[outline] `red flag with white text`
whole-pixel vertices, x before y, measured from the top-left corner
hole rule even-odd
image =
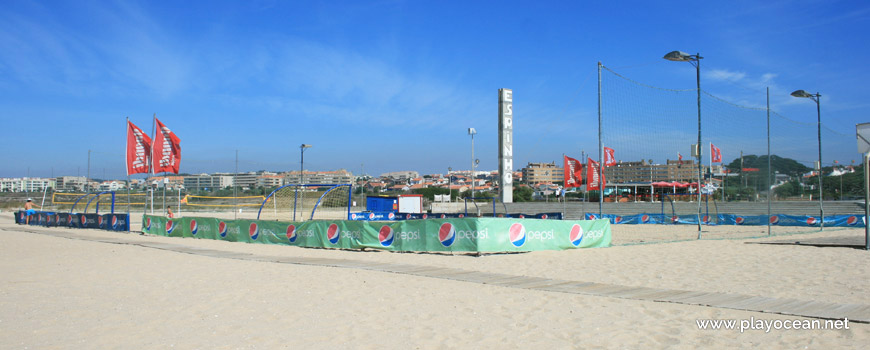
[[[128,120],[127,122],[126,161],[127,175],[142,173],[148,173],[151,150],[151,138],[140,129]]]
[[[711,162],[716,163],[718,163],[722,162],[721,148],[715,147],[712,143],[710,144],[711,148],[711,155],[712,159]]]
[[[179,173],[179,168],[181,157],[180,139],[167,127],[155,117],[156,125],[156,134],[154,140],[152,157],[153,165],[153,173],[164,172]]]
[[[575,159],[565,156],[564,157],[564,188],[576,187],[580,187],[582,182],[582,176],[583,166],[581,162]]]
[[[605,180],[603,171],[599,182],[599,176],[598,171],[599,167],[599,163],[594,161],[590,157],[587,160],[587,177],[586,175],[587,183],[587,190],[599,190],[605,186]]]
[[[604,147],[604,165],[607,166],[615,166],[616,162],[614,153],[615,153],[614,149],[606,147]]]

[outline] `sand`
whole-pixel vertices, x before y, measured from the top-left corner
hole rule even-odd
[[[6,212],[0,215],[0,225],[0,348],[264,348],[640,348],[756,347],[773,348],[858,348],[870,345],[870,325],[850,323],[850,330],[746,330],[698,330],[696,319],[803,319],[798,317],[707,307],[530,290],[348,268],[308,266],[210,257],[131,245],[94,241],[109,238],[129,243],[156,242],[265,256],[294,256],[460,268],[470,270],[646,287],[720,292],[841,303],[870,304],[868,276],[870,253],[859,249],[747,244],[770,239],[725,239],[619,246],[597,249],[476,256],[462,255],[343,251],[164,237],[85,230],[17,226]],[[624,226],[614,226],[614,240],[662,235],[653,231],[675,227]],[[839,230],[790,237],[805,238],[863,234],[863,229]],[[44,232],[63,232],[63,237],[49,236]]]

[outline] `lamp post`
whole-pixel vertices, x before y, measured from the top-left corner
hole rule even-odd
[[[702,211],[701,200],[701,192],[702,166],[701,147],[702,143],[701,132],[701,99],[700,76],[700,59],[703,59],[700,54],[692,55],[679,51],[672,51],[664,56],[663,58],[670,61],[685,62],[691,63],[696,69],[697,96],[698,112],[698,139],[696,153],[697,153],[698,173],[698,238],[701,239],[701,215]]]
[[[299,187],[303,185],[304,181],[304,153],[305,149],[313,147],[309,144],[301,144],[300,149],[301,154],[300,169],[300,176],[299,183],[296,187],[296,194],[294,197],[294,211],[293,220],[296,221],[296,209],[297,207],[296,198],[298,198]],[[304,190],[303,195],[304,197]]]
[[[797,90],[791,93],[791,96],[795,97],[812,99],[817,105],[817,121],[818,143],[818,148],[819,152],[818,154],[819,174],[818,172],[819,180],[819,195],[820,217],[820,230],[823,230],[824,226],[823,194],[823,182],[822,159],[821,136],[820,107],[820,93],[811,94],[803,90]]]
[[[468,133],[471,137],[471,177],[470,175],[471,183],[471,197],[474,202],[474,181],[475,183],[474,176],[475,178],[474,171],[475,166],[474,149],[474,135],[478,132],[473,128],[468,128]]]
[[[452,167],[448,167],[448,174],[447,172],[448,178],[448,182],[449,196],[449,200],[452,204],[452,177],[451,173],[452,171]]]
[[[654,202],[654,187],[652,184],[654,180],[653,179],[653,161],[654,160],[650,159],[647,161],[649,162],[650,172],[650,182],[651,180],[650,188],[651,186],[650,201],[651,203]]]

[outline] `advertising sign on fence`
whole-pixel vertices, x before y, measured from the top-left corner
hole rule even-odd
[[[284,222],[245,220],[228,220],[188,217],[170,220],[162,216],[144,215],[143,220],[143,232],[157,235],[200,238],[255,243],[292,245],[306,247],[354,249],[368,248],[395,251],[495,252],[553,250],[610,246],[611,236],[610,225],[607,220],[577,221],[529,220],[506,218],[457,218],[382,222],[337,220],[331,221]]]

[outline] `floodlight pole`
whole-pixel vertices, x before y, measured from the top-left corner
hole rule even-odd
[[[791,93],[792,97],[808,98],[812,99],[817,105],[817,121],[818,143],[818,148],[819,152],[818,156],[819,178],[819,195],[820,217],[820,230],[823,231],[824,227],[823,193],[823,172],[822,159],[821,136],[820,106],[820,93],[811,94],[803,90],[797,90]]]
[[[475,179],[474,170],[475,166],[474,149],[474,135],[476,134],[476,130],[473,128],[469,128],[468,133],[471,137],[471,173],[470,177],[471,181],[471,198],[474,202],[474,189]]]
[[[300,162],[300,177],[298,185],[296,187],[296,192],[294,196],[294,208],[293,221],[296,222],[297,201],[299,189],[300,186],[302,186],[304,179],[304,150],[313,146],[309,144],[302,144],[300,147],[300,153],[301,157]],[[304,191],[303,194],[304,196]]]
[[[697,152],[698,172],[698,215],[698,239],[701,239],[701,216],[702,212],[701,197],[702,162],[701,149],[702,151],[701,125],[701,98],[700,75],[700,59],[703,59],[700,54],[692,55],[679,51],[673,51],[663,56],[664,59],[672,61],[679,61],[690,62],[696,69],[697,96],[698,114],[698,140],[696,154]]]

